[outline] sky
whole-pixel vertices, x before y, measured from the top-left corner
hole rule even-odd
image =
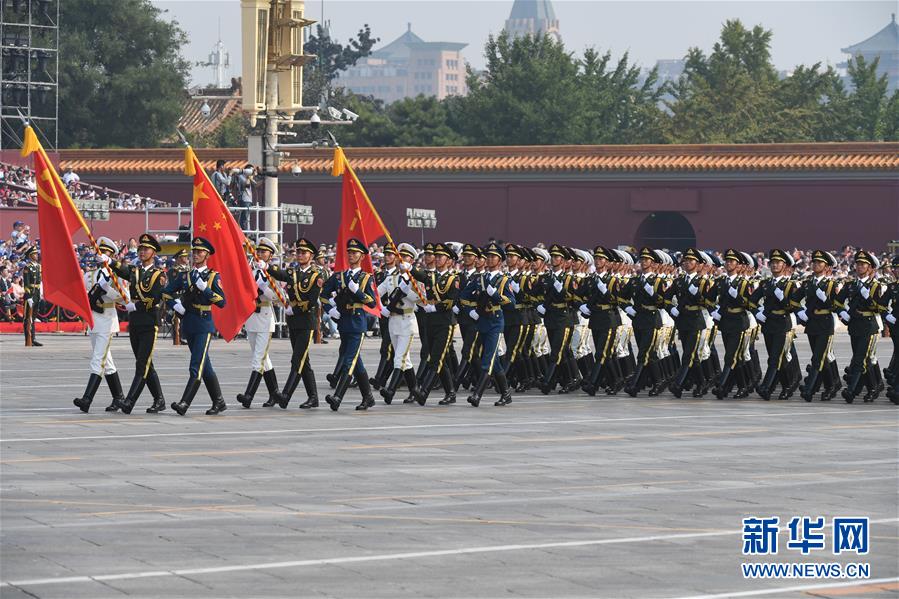
[[[840,49],[868,38],[888,24],[897,4],[892,1],[835,0],[829,1],[802,1],[722,0],[710,1],[648,0],[606,1],[588,0],[557,0],[553,2],[562,37],[567,49],[580,53],[589,46],[617,57],[626,52],[642,67],[651,68],[658,59],[682,58],[692,45],[710,51],[725,20],[737,18],[749,27],[758,24],[773,31],[772,58],[778,70],[790,70],[798,64],[837,64],[847,59]],[[400,36],[410,23],[414,32],[426,41],[447,41],[468,43],[461,54],[475,69],[484,67],[483,47],[488,35],[500,32],[512,6],[512,0],[315,0],[306,3],[306,18],[330,21],[332,36],[343,44],[365,24],[371,25],[373,35],[381,40],[376,48]],[[218,38],[218,26],[232,62],[227,78],[240,75],[240,0],[150,0],[165,12],[164,17],[178,22],[191,40],[183,52],[190,62],[205,61]],[[196,66],[192,69],[192,85],[203,85],[213,82],[212,69]]]

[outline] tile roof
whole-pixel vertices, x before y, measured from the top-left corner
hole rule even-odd
[[[345,152],[358,173],[378,174],[435,174],[478,173],[531,174],[673,173],[724,173],[886,171],[899,173],[899,142],[861,142],[854,143],[755,144],[737,145],[553,146],[455,147],[352,148]],[[115,150],[60,150],[61,168],[71,167],[78,173],[115,174],[175,174],[183,169],[183,151],[176,149],[119,149]],[[293,150],[287,158],[282,158],[281,171],[288,172],[296,161],[307,174],[327,174],[331,168],[332,150]],[[210,169],[218,158],[226,160],[229,168],[243,166],[246,161],[246,149],[197,149],[198,158]]]

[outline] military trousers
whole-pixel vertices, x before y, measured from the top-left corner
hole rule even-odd
[[[247,337],[250,345],[251,353],[251,370],[262,373],[273,369],[273,365],[269,356],[269,350],[273,333],[267,331],[253,332],[247,331]]]
[[[292,349],[291,364],[291,371],[301,375],[303,371],[309,368],[309,353],[315,333],[315,329],[298,329],[290,328],[289,335]]]

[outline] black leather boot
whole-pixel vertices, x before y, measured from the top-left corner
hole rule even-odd
[[[251,373],[245,392],[236,396],[237,401],[245,408],[249,409],[262,379],[262,374],[258,371],[254,370]],[[273,404],[269,404],[268,407]]]
[[[556,369],[556,362],[547,362],[547,366],[543,380],[537,385],[543,395],[547,395],[555,388],[555,382],[554,378]]]
[[[282,391],[278,393],[272,405],[278,404],[282,409],[286,409],[293,394],[298,386],[301,377],[295,370],[291,369],[286,382]],[[269,401],[273,400],[271,397]],[[267,401],[264,406],[268,404]]]
[[[319,402],[317,389],[317,385],[314,372],[307,363],[302,374],[303,381],[305,390],[307,394],[307,401],[300,405],[300,408],[304,409],[315,408],[319,407]]]
[[[644,366],[643,363],[639,363],[635,368],[630,380],[624,390],[629,396],[636,398],[640,389],[640,382],[641,376],[644,370]]]
[[[490,377],[486,372],[483,372],[478,382],[472,391],[472,394],[467,398],[467,402],[474,407],[478,407],[484,392],[488,384]]]
[[[373,389],[381,389],[385,384],[387,366],[391,363],[387,356],[381,356],[376,372],[375,376],[370,378],[370,384]]]
[[[117,372],[105,376],[106,380],[112,396],[112,402],[106,409],[107,412],[114,412],[121,408],[125,398],[124,397],[120,379]]]
[[[89,411],[90,406],[102,380],[101,376],[92,373],[87,384],[85,391],[82,397],[74,399],[73,403],[85,413]]]
[[[469,361],[464,357],[460,362],[459,367],[454,378],[453,387],[454,392],[458,390],[468,375],[470,370],[470,365]]]
[[[223,398],[217,375],[213,373],[204,372],[203,381],[212,401],[212,405],[210,409],[206,411],[206,415],[216,415],[226,410],[227,406]]]
[[[717,399],[722,400],[728,395],[728,389],[730,385],[730,380],[732,377],[732,368],[728,365],[723,368],[719,376],[717,384],[715,388],[714,393]]]
[[[443,399],[438,402],[438,405],[448,405],[456,402],[456,395],[453,386],[453,377],[449,371],[445,366],[440,373],[440,378],[443,388],[445,394]]]
[[[773,367],[769,367],[762,382],[758,386],[756,390],[760,397],[762,397],[765,401],[769,401],[775,384],[775,377],[777,373]]]
[[[369,377],[366,372],[357,377],[360,392],[362,396],[362,402],[354,408],[358,411],[363,411],[375,406],[375,401],[373,395]]]
[[[127,395],[121,405],[122,412],[130,415],[146,383],[145,379],[141,376],[140,372],[135,374]]]
[[[326,379],[332,389],[336,388],[339,381],[340,375],[340,371],[342,364],[339,358],[337,364],[335,367],[333,373],[326,375]]]
[[[342,370],[336,382],[333,394],[326,395],[325,399],[332,411],[337,411],[349,386],[350,380],[350,374]]]
[[[264,405],[269,404],[274,405],[279,403],[281,398],[280,395],[280,389],[275,371],[273,368],[263,373],[263,379],[269,394],[269,398]]]
[[[200,386],[200,380],[192,376],[188,381],[182,396],[179,402],[173,402],[170,407],[182,417],[185,413],[190,406]]]
[[[429,364],[423,374],[423,377],[417,389],[412,390],[410,397],[403,401],[406,403],[410,403],[417,402],[419,405],[424,406],[430,394],[432,388],[437,376],[436,370],[432,367]]]
[[[500,397],[495,403],[494,405],[499,407],[504,406],[512,402],[512,396],[508,381],[505,373],[501,371],[497,371],[494,375]]]
[[[861,379],[862,373],[860,369],[854,369],[849,374],[846,387],[842,392],[842,396],[847,404],[852,404],[857,394],[857,389]]]
[[[154,414],[166,409],[165,399],[158,376],[155,370],[151,367],[146,380],[146,386],[150,392],[153,398],[153,403],[146,411],[146,413]]]
[[[384,400],[385,404],[390,405],[399,385],[400,379],[404,377],[408,371],[409,377],[406,377],[407,383],[409,382],[409,378],[411,376],[413,387],[415,384],[414,373],[411,368],[406,371],[401,371],[398,369],[394,369],[389,380],[388,384],[380,389],[380,394]]]
[[[800,394],[801,397],[807,402],[812,402],[819,373],[818,369],[813,369],[809,374],[805,386]]]

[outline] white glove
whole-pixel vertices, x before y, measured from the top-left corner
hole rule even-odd
[[[288,305],[285,310],[285,314],[289,316],[291,316],[293,315],[293,311],[292,306]]]
[[[825,292],[821,289],[819,287],[816,291],[816,296],[822,301],[827,301],[827,296]]]
[[[331,307],[333,308],[329,309],[328,314],[331,319],[336,321],[340,319],[340,315],[339,311],[335,308]]]
[[[27,301],[27,303],[29,307],[33,307],[33,298],[28,298]]]
[[[516,293],[520,292],[520,286],[516,281],[512,280],[510,283],[510,288]]]
[[[763,323],[768,319],[765,315],[763,310],[759,310],[755,315],[756,320],[761,323]]]
[[[180,299],[179,299],[174,302],[173,308],[178,314],[183,315],[184,315],[186,311],[183,305],[182,304]]]
[[[200,291],[204,291],[207,289],[208,285],[206,281],[200,277],[198,275],[195,285]]]
[[[866,286],[862,286],[861,290],[861,294],[864,299],[868,299],[870,295],[870,291],[869,290]]]
[[[677,307],[672,307],[670,311],[671,316],[676,318],[677,317],[678,317],[680,312],[679,311]]]
[[[411,264],[404,261],[400,261],[399,264],[399,269],[406,272],[410,271],[412,269],[412,265]]]
[[[554,284],[553,285],[555,289],[557,292],[561,292],[563,287],[563,283],[559,280],[555,280]]]
[[[839,317],[845,322],[849,322],[850,318],[850,317],[849,313],[845,310],[844,310],[839,313]]]
[[[597,289],[602,293],[606,293],[608,289],[606,284],[600,279],[598,279],[597,282]]]
[[[537,306],[536,309],[539,314],[544,315],[546,314],[546,310],[544,306],[541,304]]]
[[[98,284],[102,289],[108,293],[112,291],[112,287],[110,284],[110,279],[105,277],[99,277],[99,275],[97,280]]]
[[[256,267],[261,270],[266,270],[268,266],[264,261],[260,260],[259,259],[256,263]]]
[[[350,280],[347,285],[349,289],[352,293],[354,293],[358,292],[359,288],[360,288],[358,284],[355,280],[351,279]]]
[[[775,288],[774,294],[776,298],[781,302],[784,298],[784,294],[781,288]]]
[[[589,316],[591,315],[591,311],[589,309],[586,304],[581,304],[579,308],[579,311],[585,316]]]
[[[629,315],[631,317],[635,317],[636,315],[636,310],[631,306],[627,306],[625,309],[625,313]]]
[[[475,321],[479,319],[479,315],[477,311],[473,309],[469,312],[470,319],[475,320]]]
[[[125,307],[127,312],[130,313],[136,311],[136,307],[134,303],[132,302],[128,302]]]
[[[97,262],[101,263],[102,264],[108,264],[110,261],[110,257],[107,255],[103,253],[99,253],[96,258]]]
[[[737,298],[739,292],[736,288],[731,286],[728,290],[728,294],[733,298]]]
[[[491,285],[486,286],[486,293],[491,296],[495,296],[497,289]]]
[[[390,315],[390,311],[385,307],[383,305],[380,312],[383,317],[389,317]]]
[[[452,312],[457,315],[460,313],[458,306],[453,306],[452,308]]]
[[[399,283],[399,286],[401,290],[405,293],[409,293],[411,291],[411,287],[409,283],[402,279],[401,279]]]
[[[648,295],[652,296],[653,294],[654,296],[654,289],[652,285],[648,283],[644,283],[644,289]]]
[[[424,307],[424,311],[427,313],[435,313],[436,311],[436,306],[431,304],[426,304]]]
[[[799,320],[803,322],[807,322],[808,321],[808,317],[805,309],[802,310],[796,313]]]
[[[269,283],[267,279],[263,277],[264,278],[257,279],[257,286],[260,290],[264,290],[268,288],[269,288]]]
[[[695,285],[691,284],[688,288],[688,291],[693,295],[697,295],[699,290]]]
[[[721,316],[718,310],[714,310],[710,315],[715,321],[719,321],[721,320]]]
[[[898,322],[895,316],[891,314],[887,314],[885,318],[886,318],[887,322],[894,325]]]

